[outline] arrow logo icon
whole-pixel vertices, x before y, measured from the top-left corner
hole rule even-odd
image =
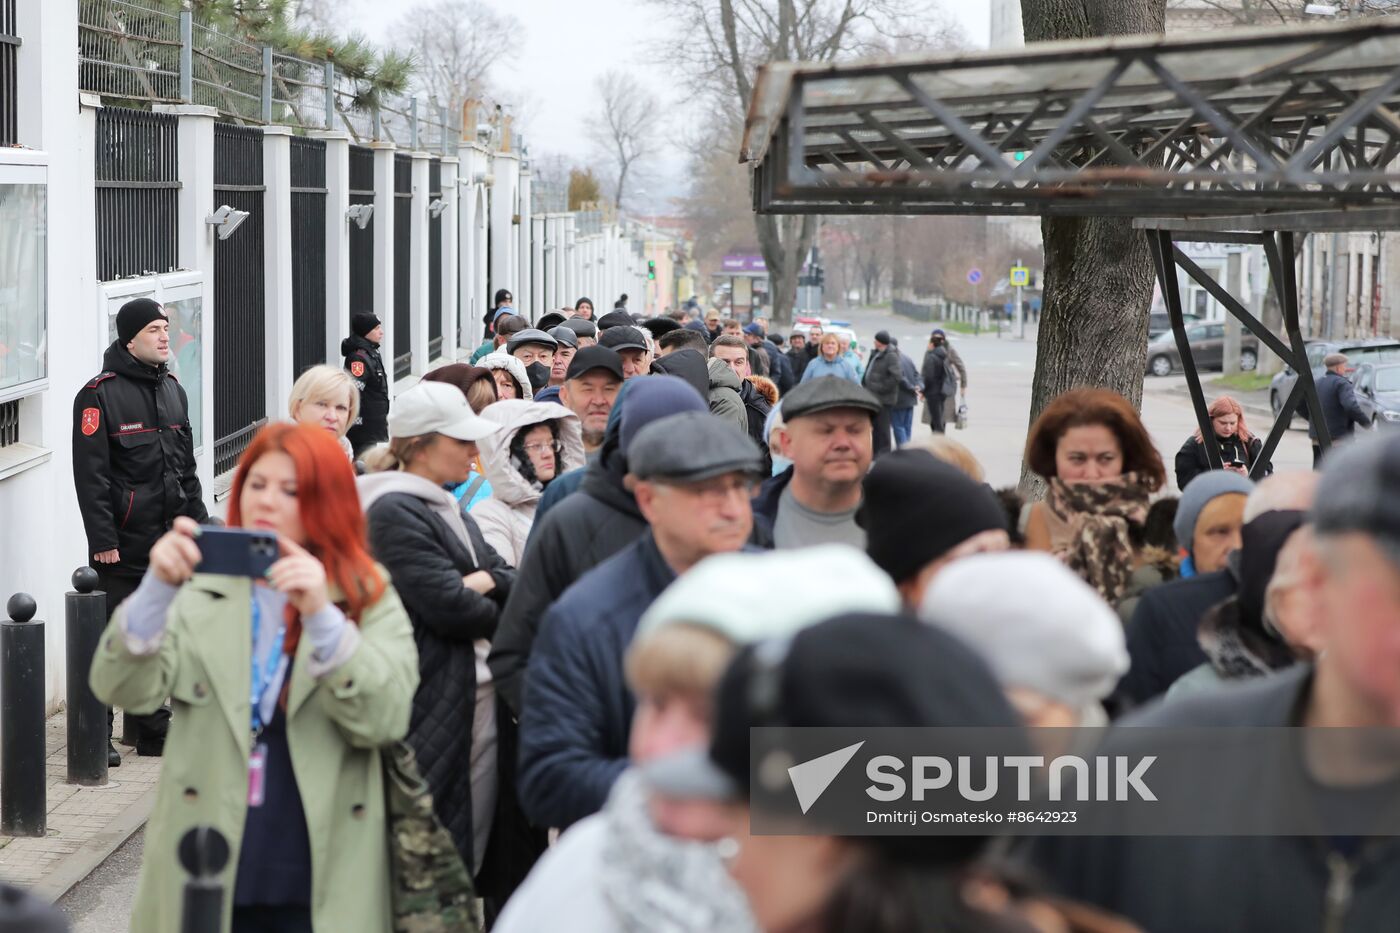
[[[803,814],[806,814],[864,744],[863,741],[791,767],[788,772]]]

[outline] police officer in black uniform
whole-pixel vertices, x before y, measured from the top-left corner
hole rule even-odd
[[[387,419],[390,406],[388,379],[379,350],[383,337],[383,328],[378,318],[370,312],[357,312],[351,318],[352,336],[343,340],[341,345],[345,368],[350,374],[360,392],[360,414],[347,433],[356,459],[365,450],[388,439]]]
[[[196,470],[186,392],[166,367],[171,355],[168,319],[157,302],[142,297],[125,303],[117,315],[118,338],[104,353],[104,370],[78,392],[74,403],[73,464],[76,490],[92,561],[107,597],[108,617],[135,590],[146,570],[150,548],[171,527],[176,516],[187,516],[201,523],[209,520]],[[135,717],[138,755],[161,755],[170,710],[162,709],[148,716]],[[109,749],[110,764],[120,764],[115,749]]]

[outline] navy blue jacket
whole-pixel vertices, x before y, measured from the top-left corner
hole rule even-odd
[[[675,578],[649,532],[585,574],[556,601],[543,618],[527,664],[520,724],[519,801],[534,826],[564,828],[601,809],[613,784],[627,766],[628,738],[636,704],[623,675],[623,656],[644,611]]]
[[[1200,621],[1209,609],[1236,594],[1238,585],[1228,569],[1184,579],[1170,581],[1148,589],[1143,594],[1125,631],[1131,666],[1116,688],[1117,702],[1125,709],[1144,704],[1162,694],[1181,676],[1208,660],[1197,639]]]
[[[778,388],[781,394],[785,394],[796,384],[796,380],[791,363],[782,350],[770,341],[766,339],[759,345],[767,355],[770,363],[769,376]]]
[[[1367,426],[1369,422],[1355,396],[1354,387],[1350,379],[1328,370],[1316,385],[1322,412],[1331,438],[1335,440],[1348,436],[1353,432],[1355,425]],[[1315,424],[1309,424],[1309,438],[1317,440]]]

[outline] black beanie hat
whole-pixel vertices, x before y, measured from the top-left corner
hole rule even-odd
[[[357,336],[363,338],[381,324],[377,316],[371,312],[361,311],[353,314],[351,318],[352,332]]]
[[[1007,530],[1006,513],[991,490],[923,449],[906,449],[889,452],[876,460],[864,481],[864,497],[855,521],[867,532],[867,554],[898,584],[910,579],[926,565],[968,539],[987,530]]]
[[[157,320],[169,321],[160,304],[149,298],[137,298],[126,302],[119,310],[116,319],[117,332],[120,343],[124,347],[128,344],[149,324]]]

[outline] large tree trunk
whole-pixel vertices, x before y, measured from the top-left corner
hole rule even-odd
[[[797,279],[815,236],[817,225],[816,219],[813,215],[783,216],[755,214],[755,224],[760,246],[766,264],[770,286],[771,323],[785,325],[791,324],[796,299]]]
[[[1068,389],[1085,386],[1108,387],[1140,405],[1145,371],[1148,315],[1153,287],[1154,269],[1145,234],[1132,228],[1132,218],[1100,217],[1044,217],[1042,223],[1045,257],[1044,289],[1029,421],[1033,422],[1049,402]],[[1166,0],[1021,0],[1026,42],[1108,35],[1163,32]],[[1023,467],[1021,489],[1028,496],[1038,495],[1044,486]]]

